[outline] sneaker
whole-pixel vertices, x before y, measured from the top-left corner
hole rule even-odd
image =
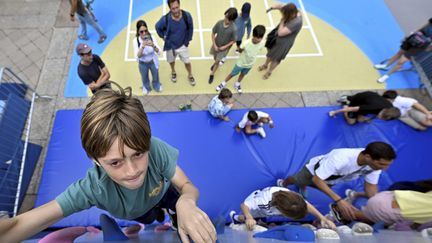
[[[240,54],[240,52],[237,48],[237,50],[235,50],[235,54]]]
[[[236,89],[239,94],[242,94],[242,90],[240,85],[234,87],[236,88]]]
[[[225,87],[222,83],[220,84],[215,88],[217,92],[218,90],[218,93],[221,89]]]
[[[144,87],[142,87],[142,90],[143,94],[147,95],[151,92],[148,90]]]
[[[260,122],[257,124],[257,125],[261,127],[263,127],[264,123]]]
[[[355,198],[355,191],[351,189],[346,189],[345,191],[346,199],[343,199],[352,204],[354,202]]]
[[[316,231],[316,238],[319,239],[330,239],[339,240],[340,238],[337,232],[333,230],[329,229],[321,228]]]
[[[191,86],[195,86],[196,84],[196,82],[193,76],[189,77],[188,78],[189,82]]]
[[[99,44],[103,43],[107,38],[107,36],[105,35],[101,36],[100,36],[99,40],[96,42]]]
[[[349,103],[348,97],[347,95],[344,95],[340,96],[337,100],[337,102],[343,105],[349,105],[350,101]]]
[[[237,221],[235,218],[235,216],[237,216],[236,212],[233,210],[232,211],[231,210],[229,214],[231,221],[231,223],[236,224],[241,224],[241,222]]]
[[[389,75],[384,75],[379,78],[377,80],[378,83],[384,83],[389,77]]]
[[[89,39],[88,36],[84,35],[82,35],[82,34],[78,36],[79,39],[84,40],[88,40]]]
[[[221,59],[219,63],[219,66],[221,66],[225,63],[226,59],[226,57],[225,57]]]
[[[342,219],[343,220],[336,203],[331,203],[329,206],[330,211],[329,212],[330,216],[332,216],[338,223],[342,223]]]
[[[360,234],[361,236],[368,235],[372,235],[374,230],[373,229],[370,225],[360,222],[356,222],[352,227],[352,234],[355,235],[359,236]]]
[[[266,136],[266,134],[263,128],[261,127],[260,126],[257,130],[257,133],[263,138],[267,137]]]
[[[277,179],[277,184],[276,182],[277,186],[281,187],[285,187],[283,184],[284,179]]]
[[[427,229],[423,229],[421,232],[421,235],[426,238],[428,237],[432,237],[432,228],[425,228]]]
[[[386,64],[376,64],[375,63],[374,68],[380,70],[386,70],[384,71],[388,70],[388,68]]]
[[[176,77],[177,77],[176,73],[171,73],[171,81],[174,83],[176,83],[176,79],[177,81]]]
[[[163,90],[163,86],[161,84],[158,90],[155,91],[159,92],[162,92]]]
[[[208,83],[211,84],[214,80],[214,75],[210,75],[209,78]]]

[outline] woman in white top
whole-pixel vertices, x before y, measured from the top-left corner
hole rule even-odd
[[[427,128],[432,126],[432,113],[426,107],[421,104],[415,99],[401,96],[394,90],[389,90],[384,92],[382,96],[392,102],[393,106],[399,109],[401,113],[399,120],[412,127],[418,130],[426,130]]]
[[[162,92],[162,86],[159,79],[158,67],[159,67],[158,55],[160,54],[160,49],[156,42],[152,37],[150,33],[144,20],[139,20],[136,25],[136,40],[133,41],[134,53],[135,57],[139,63],[139,69],[141,77],[143,84],[143,93],[147,94],[153,89],[157,92]],[[150,87],[149,72],[151,72],[152,78],[152,84]]]

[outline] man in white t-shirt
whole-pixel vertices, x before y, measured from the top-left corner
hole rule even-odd
[[[274,123],[270,115],[264,112],[260,111],[251,110],[244,114],[244,115],[241,121],[237,124],[236,129],[237,132],[240,132],[243,128],[246,134],[259,134],[262,138],[266,138],[266,134],[263,128],[263,124],[268,123],[270,128],[274,128]],[[252,127],[257,124],[258,124],[258,128],[254,128]]]
[[[348,201],[344,200],[330,188],[334,185],[343,182],[354,180],[360,177],[364,177],[364,192],[354,192],[353,197],[365,196],[370,198],[378,192],[377,184],[382,170],[388,168],[396,157],[396,153],[390,145],[383,142],[372,142],[367,145],[365,149],[361,148],[348,148],[334,149],[327,154],[314,157],[298,172],[294,176],[290,176],[285,179],[278,179],[277,185],[285,187],[291,184],[296,184],[299,188],[304,190],[306,186],[312,186],[317,188],[322,191],[334,200],[339,210],[346,219],[354,219],[355,208]]]
[[[416,99],[405,97],[398,95],[397,91],[393,90],[389,90],[384,92],[382,96],[392,102],[393,106],[399,109],[401,113],[399,120],[411,127],[418,130],[425,130],[429,127],[432,127],[432,113],[426,107],[419,103]]]
[[[335,229],[336,227],[333,222],[324,217],[313,205],[304,200],[302,196],[295,192],[291,192],[289,189],[282,187],[267,187],[261,190],[257,190],[251,193],[240,206],[243,214],[241,215],[236,215],[234,210],[230,212],[233,223],[237,222],[242,223],[244,222],[249,230],[253,230],[256,223],[256,219],[277,215],[282,215],[296,220],[304,218],[309,212],[320,220],[322,227]]]

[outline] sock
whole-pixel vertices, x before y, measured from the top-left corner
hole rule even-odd
[[[226,81],[222,81],[221,85],[222,83],[222,86],[226,86],[227,82]]]
[[[240,85],[240,82],[236,82],[235,85],[237,87],[241,86]]]

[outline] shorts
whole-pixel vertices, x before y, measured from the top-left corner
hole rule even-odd
[[[166,53],[167,62],[170,63],[176,62],[175,61],[176,57],[179,56],[180,59],[183,63],[188,64],[190,63],[190,57],[188,47],[187,47],[183,45],[177,49],[173,50],[167,50]]]
[[[425,127],[420,123],[426,120],[426,115],[422,112],[416,109],[410,109],[405,115],[400,117],[399,120],[411,127],[415,129],[421,129]]]
[[[222,51],[215,51],[213,47],[213,45],[210,49],[210,54],[214,56],[215,61],[219,62],[220,61],[225,57],[227,56],[229,49],[228,47],[226,50]]]
[[[299,187],[310,186],[314,186],[314,184],[312,180],[313,176],[309,170],[306,166],[303,166],[302,169],[293,176],[295,180],[294,184],[298,186]]]
[[[427,48],[417,48],[412,46],[407,40],[407,38],[405,38],[402,42],[400,46],[400,49],[404,51],[403,55],[408,59],[412,58],[411,57],[416,55],[425,50]]]
[[[240,73],[244,75],[245,75],[252,69],[250,68],[246,68],[240,67],[238,66],[236,64],[231,72],[231,76],[235,76],[239,74]]]
[[[374,222],[384,222],[387,226],[397,222],[403,222],[407,220],[402,217],[401,213],[400,208],[392,208],[392,202],[395,201],[394,191],[384,191],[378,193],[374,196],[369,199],[366,206],[362,207],[361,211],[362,211],[367,218]]]

